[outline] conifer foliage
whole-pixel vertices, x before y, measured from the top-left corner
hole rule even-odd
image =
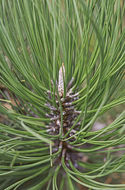
[[[105,177],[115,172],[125,172],[125,129],[125,111],[121,112],[111,124],[97,130],[93,130],[93,126],[96,121],[109,110],[125,102],[124,78],[125,60],[125,29],[124,25],[125,9],[125,1],[115,0],[44,0],[0,0],[0,82],[7,91],[1,89],[0,102],[0,114],[3,119],[0,124],[0,190],[61,190],[80,190],[83,185],[92,190],[100,190],[125,189],[125,184],[105,184]]]

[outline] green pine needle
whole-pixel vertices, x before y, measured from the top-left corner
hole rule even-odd
[[[125,2],[122,0],[61,0],[46,1],[40,0],[0,0],[0,108],[0,171],[0,190],[18,189],[39,190],[43,189],[50,190],[70,190],[80,189],[80,185],[95,190],[110,190],[114,189],[119,190],[125,189],[125,184],[105,184],[106,177],[115,172],[121,174],[125,172],[125,157],[124,153],[125,149],[125,111],[120,113],[113,122],[98,130],[93,130],[93,126],[97,120],[102,118],[111,109],[114,113],[114,108],[125,103],[125,84],[124,80],[125,60]]]

